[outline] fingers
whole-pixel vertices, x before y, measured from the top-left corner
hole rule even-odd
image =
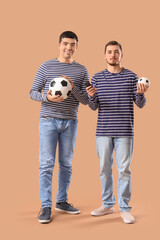
[[[90,91],[88,90],[94,87],[91,86],[88,86],[87,88],[86,86],[86,91]]]
[[[146,85],[140,83],[138,84],[137,82],[137,93],[145,93],[148,89]]]
[[[144,88],[145,92],[149,89],[148,88],[145,84]]]
[[[86,91],[89,93],[96,93],[97,91],[98,90],[94,87],[90,86],[86,88]]]
[[[67,78],[69,77],[63,75],[59,77],[65,78]]]
[[[73,89],[74,85],[72,81],[69,77],[65,76],[59,76],[65,78],[71,83]]]
[[[137,83],[137,93],[141,93],[141,86],[139,85],[142,85]]]
[[[52,101],[56,102],[60,102],[64,100],[64,98],[62,96],[58,95],[54,96],[52,96]]]
[[[50,99],[50,101],[55,102],[60,102],[64,100],[64,98],[58,95],[55,97],[56,96],[52,96]]]
[[[72,81],[69,77],[65,76],[61,76],[59,77],[65,78],[70,81]]]
[[[56,102],[60,102],[64,100],[64,98],[63,97],[59,95],[53,96],[51,94],[52,91],[50,89],[47,93],[47,98],[49,101]]]
[[[94,95],[97,91],[98,90],[94,87],[90,86],[86,88],[86,90],[89,96],[94,96]]]
[[[144,92],[144,84],[141,84],[141,92]]]

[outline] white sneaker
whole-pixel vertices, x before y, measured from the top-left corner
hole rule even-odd
[[[114,213],[115,211],[113,207],[109,208],[107,208],[103,206],[101,206],[101,207],[91,212],[91,215],[94,216],[100,216],[108,214]]]
[[[121,216],[124,222],[124,223],[129,224],[131,224],[135,222],[135,218],[128,212],[121,212]]]

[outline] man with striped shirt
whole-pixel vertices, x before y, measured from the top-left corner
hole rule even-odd
[[[107,65],[106,69],[94,75],[91,82],[92,86],[86,88],[89,98],[89,106],[92,110],[96,110],[98,107],[98,118],[96,134],[97,153],[100,160],[100,176],[102,187],[102,206],[90,213],[94,216],[99,216],[115,212],[113,207],[115,203],[113,180],[112,174],[113,156],[113,150],[115,149],[118,174],[118,202],[122,218],[125,223],[132,223],[136,220],[130,213],[131,208],[129,204],[131,193],[131,177],[130,166],[133,148],[133,141],[134,131],[133,127],[134,123],[134,109],[133,102],[140,108],[144,107],[146,99],[143,93],[147,91],[147,87],[143,84],[137,85],[138,79],[136,74],[125,68],[121,68],[122,49],[121,45],[116,41],[112,41],[106,44],[104,54]]]
[[[40,150],[39,159],[40,163],[39,172],[39,182],[40,188],[41,208],[42,210],[39,219],[39,223],[47,223],[51,221],[52,195],[52,174],[55,162],[55,156],[57,144],[59,144],[59,166],[58,187],[56,201],[56,210],[66,212],[72,214],[77,214],[81,212],[67,202],[67,195],[72,173],[72,162],[77,132],[77,115],[79,103],[87,105],[88,101],[88,96],[85,85],[89,80],[88,70],[84,66],[73,60],[73,55],[78,46],[78,38],[76,34],[70,31],[66,31],[61,34],[59,38],[59,57],[45,62],[41,65],[37,72],[30,94],[31,99],[41,102],[41,104],[39,134],[40,138]],[[49,85],[52,79],[61,76],[66,76],[72,85],[72,91],[70,96],[65,100],[60,96],[52,96],[49,90]]]

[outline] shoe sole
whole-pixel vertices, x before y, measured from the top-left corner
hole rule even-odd
[[[124,223],[127,224],[132,224],[136,221],[134,220],[127,220],[122,218]]]
[[[122,214],[121,217],[124,223],[127,224],[131,224],[135,223],[135,219],[131,220],[126,219],[122,217]]]
[[[55,210],[68,213],[71,214],[79,214],[81,212],[79,211],[74,211],[76,212],[64,210],[57,208],[55,208]]]
[[[50,220],[38,220],[40,221],[38,222],[43,224],[51,222],[52,219],[48,219]]]
[[[99,214],[95,214],[91,212],[91,215],[96,217],[105,215],[114,213],[116,211],[113,209],[105,213]]]

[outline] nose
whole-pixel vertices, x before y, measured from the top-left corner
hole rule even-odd
[[[69,43],[67,46],[68,51],[69,50],[71,49],[71,45]]]
[[[111,58],[115,58],[115,53],[113,51],[111,54]]]

